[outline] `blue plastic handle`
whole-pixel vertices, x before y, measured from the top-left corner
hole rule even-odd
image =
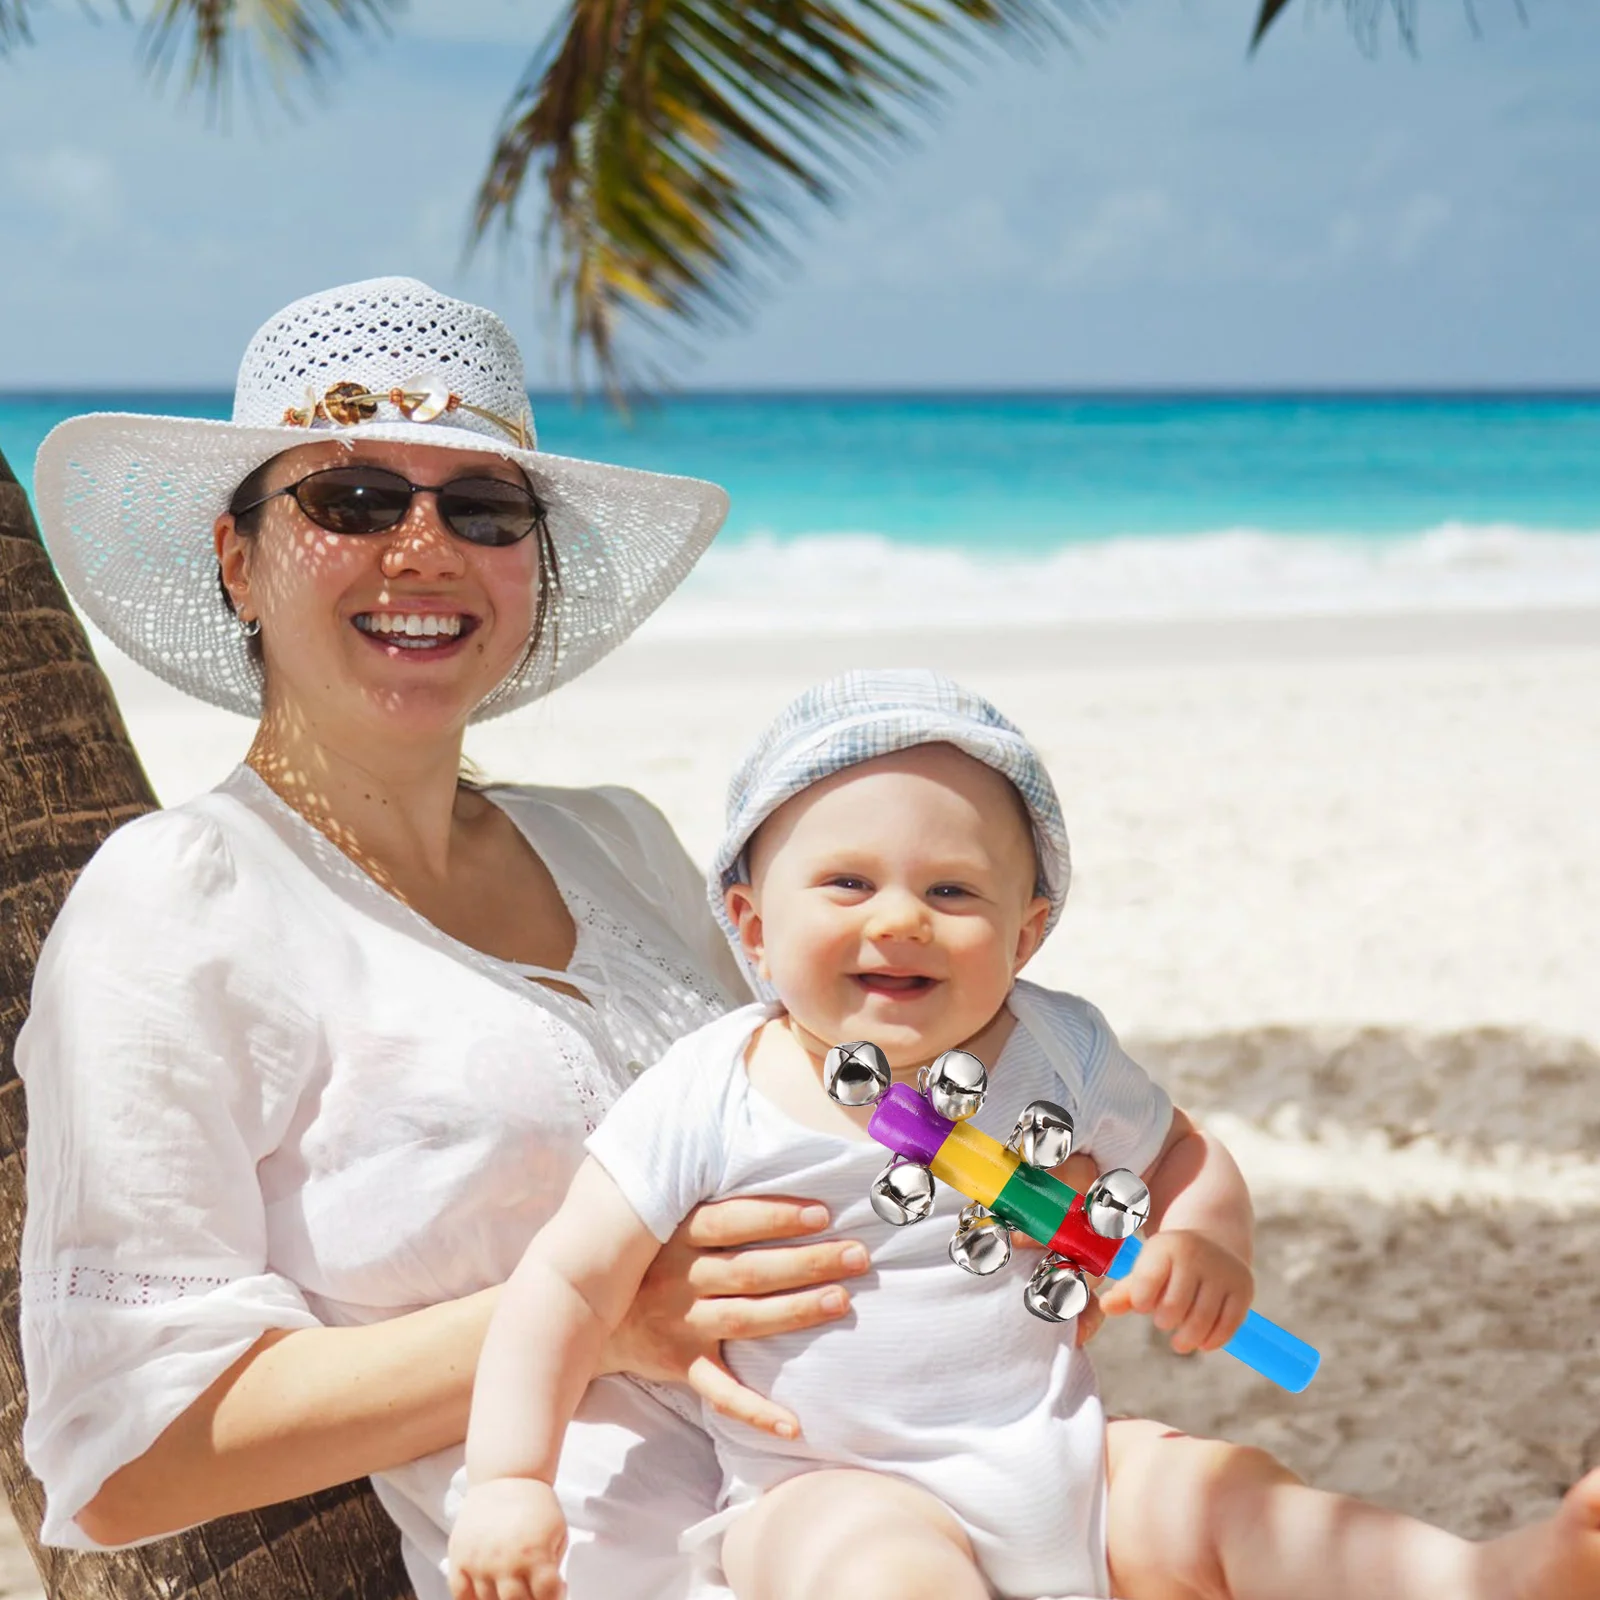
[[[1222,1349],[1274,1383],[1292,1393],[1300,1393],[1309,1385],[1319,1368],[1321,1357],[1317,1350],[1269,1319],[1251,1310],[1238,1330]],[[1124,1241],[1106,1273],[1106,1277],[1118,1281],[1129,1274],[1140,1253],[1141,1243],[1136,1237],[1130,1237]]]

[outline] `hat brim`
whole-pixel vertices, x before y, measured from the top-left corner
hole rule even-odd
[[[314,431],[142,414],[98,413],[69,418],[49,433],[36,457],[34,487],[41,532],[64,585],[80,608],[120,650],[175,687],[211,704],[253,717],[261,713],[262,674],[219,591],[211,529],[243,478],[277,453],[313,442],[393,442],[497,454],[525,469],[549,508],[548,522],[559,571],[539,649],[532,659],[474,710],[473,721],[499,715],[549,692],[599,661],[660,605],[687,574],[727,516],[727,494],[713,483],[523,449],[476,431],[396,421]]]

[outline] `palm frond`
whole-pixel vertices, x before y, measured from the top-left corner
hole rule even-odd
[[[1414,54],[1417,48],[1417,0],[1342,0],[1349,26],[1361,48],[1370,54],[1376,47],[1379,29],[1386,14],[1393,14],[1401,41]],[[1292,0],[1262,0],[1249,47],[1253,54],[1270,27],[1288,7]],[[1464,0],[1469,20],[1476,22],[1471,0]],[[1522,0],[1515,0],[1520,14]],[[1324,0],[1324,4],[1331,4],[1333,0]]]
[[[225,102],[236,75],[249,78],[258,60],[281,95],[295,79],[315,79],[334,61],[336,31],[357,35],[374,30],[387,33],[389,14],[403,9],[405,0],[155,0],[144,26],[145,65],[160,79],[169,76],[181,63],[185,89],[203,88],[214,107]]]
[[[31,0],[0,0],[0,58],[17,46],[30,44],[32,40],[28,19]]]
[[[836,203],[885,148],[903,140],[985,41],[1036,50],[1065,39],[1073,25],[1094,28],[1118,9],[1119,0],[573,0],[567,17],[546,42],[509,103],[476,201],[473,240],[498,227],[511,231],[530,178],[538,178],[548,205],[544,238],[553,257],[552,290],[570,320],[575,376],[587,354],[614,394],[627,379],[621,339],[625,323],[664,332],[737,318],[747,311],[764,270],[786,258],[786,235],[810,205]]]

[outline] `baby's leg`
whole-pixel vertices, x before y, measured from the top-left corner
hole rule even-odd
[[[1555,1517],[1497,1540],[1474,1544],[1402,1515],[1308,1487],[1264,1451],[1187,1437],[1148,1421],[1120,1420],[1108,1426],[1109,1501],[1108,1546],[1114,1593],[1132,1600],[1294,1600],[1441,1600],[1591,1600],[1600,1593],[1600,1471],[1592,1472],[1570,1491]]]
[[[874,1600],[986,1600],[990,1592],[977,1570],[968,1539],[950,1511],[931,1494],[902,1480],[866,1471],[839,1469],[805,1473],[773,1489],[732,1525],[723,1541],[723,1571],[739,1600],[834,1600],[838,1595],[870,1597]]]

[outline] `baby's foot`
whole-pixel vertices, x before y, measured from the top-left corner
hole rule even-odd
[[[1480,1547],[1483,1560],[1484,1594],[1511,1600],[1596,1600],[1600,1595],[1600,1468],[1590,1472],[1569,1490],[1556,1514],[1546,1521],[1517,1531]]]

